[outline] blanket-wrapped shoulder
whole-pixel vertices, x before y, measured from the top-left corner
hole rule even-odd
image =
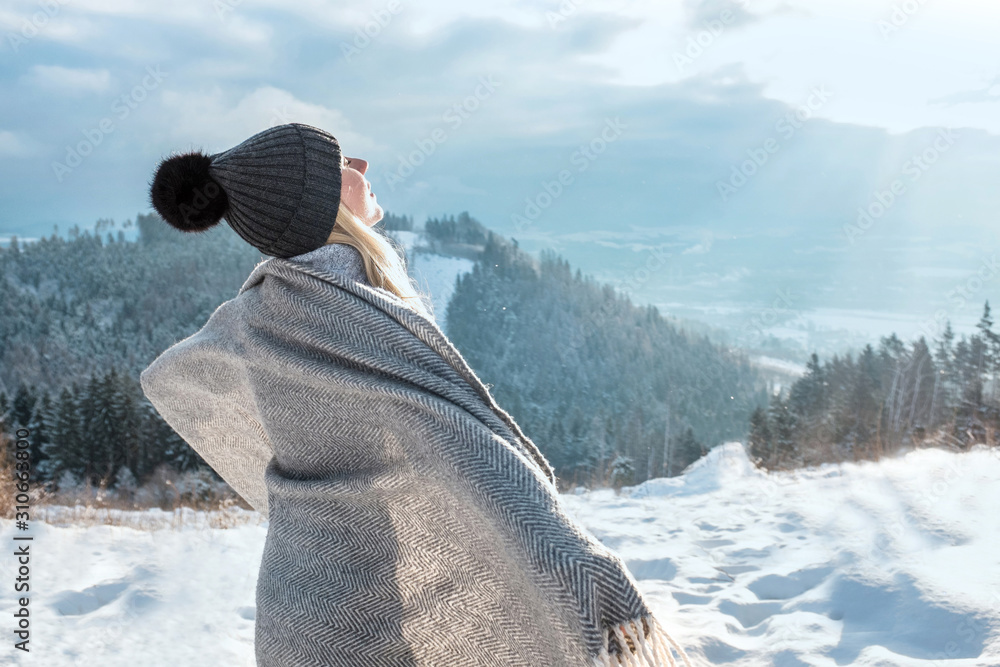
[[[166,420],[252,505],[268,515],[269,525],[258,578],[255,647],[258,667],[326,667],[342,665],[576,667],[614,664],[626,652],[631,666],[673,665],[668,641],[621,560],[567,515],[559,499],[551,466],[489,392],[437,325],[386,291],[302,263],[274,258],[257,265],[236,297],[220,306],[201,330],[163,353],[141,376],[144,391]]]
[[[239,327],[233,320],[234,303],[229,300],[216,309],[202,329],[171,347],[155,359],[139,376],[143,392],[168,424],[205,459],[208,464],[247,502],[266,517],[268,513],[264,471],[274,454],[268,434],[262,424],[253,395],[248,391],[247,358],[240,338],[231,334]]]

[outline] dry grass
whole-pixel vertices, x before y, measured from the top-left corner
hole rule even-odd
[[[88,527],[104,525],[151,531],[168,529],[179,530],[230,529],[246,525],[259,525],[264,522],[263,516],[257,512],[232,505],[212,510],[196,510],[189,507],[179,507],[169,511],[153,508],[142,510],[78,505],[72,506],[51,504],[41,506],[35,513],[35,519],[56,526]]]
[[[13,468],[5,457],[0,457],[0,518],[9,519],[14,518],[17,491],[15,487],[16,482],[13,477]],[[33,501],[35,494],[31,494]]]
[[[29,511],[31,520],[62,526],[86,526],[105,525],[147,530],[174,529],[227,529],[245,525],[259,525],[265,519],[225,484],[205,485],[192,492],[184,477],[171,470],[165,468],[157,471],[147,483],[138,489],[123,494],[108,490],[104,484],[97,487],[78,487],[52,492],[37,484],[31,485]],[[0,456],[0,519],[15,519],[16,492],[13,462]]]

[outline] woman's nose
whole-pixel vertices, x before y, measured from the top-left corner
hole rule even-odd
[[[349,167],[357,170],[363,174],[366,172],[368,165],[367,161],[359,158],[348,157],[348,161]]]

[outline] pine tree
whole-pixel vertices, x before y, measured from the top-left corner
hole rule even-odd
[[[633,484],[635,479],[635,466],[632,458],[621,453],[615,455],[611,465],[611,484],[614,489],[619,490],[624,486],[628,486]]]
[[[115,396],[115,400],[112,410],[117,417],[119,429],[119,443],[120,451],[118,455],[119,465],[123,465],[135,474],[139,467],[141,436],[141,417],[139,405],[141,401],[141,388],[135,379],[125,375],[121,375],[119,383],[119,389]]]
[[[828,393],[828,379],[815,351],[807,363],[806,373],[792,385],[788,400],[788,407],[793,415],[796,426],[794,439],[805,448],[824,440],[829,398]]]
[[[982,341],[980,368],[989,391],[987,392],[988,400],[992,401],[995,397],[996,372],[1000,355],[1000,335],[993,330],[993,320],[988,299],[984,305],[984,310],[980,320],[977,325]]]
[[[126,395],[123,378],[119,374],[116,368],[113,364],[102,380],[103,392],[108,423],[105,429],[108,439],[101,468],[107,471],[101,475],[110,483],[113,479],[115,473],[121,465],[128,465],[130,449],[133,445],[134,417],[132,413],[131,399]]]
[[[773,443],[773,465],[777,467],[791,467],[797,464],[799,456],[799,451],[795,438],[796,421],[787,401],[778,396],[772,402],[769,411],[769,419]]]
[[[8,462],[13,461],[13,435],[15,428],[11,423],[10,410],[5,392],[0,392],[0,456],[4,462]]]
[[[65,470],[71,473],[79,480],[87,473],[87,455],[83,442],[82,420],[79,413],[78,388],[75,382],[71,388],[65,387],[61,390],[59,398],[54,407],[50,441],[44,451],[52,462],[50,473],[51,479],[59,479]]]
[[[984,411],[984,390],[983,375],[986,357],[986,345],[981,335],[972,335],[967,340],[964,335],[956,346],[955,361],[960,379],[961,391],[956,411],[955,426],[955,435],[964,446],[969,446],[977,442],[982,442],[985,434],[982,419]]]
[[[748,441],[750,458],[757,465],[766,468],[772,466],[774,451],[771,430],[767,411],[762,407],[757,407],[751,415],[750,420],[750,430]]]
[[[689,466],[703,456],[705,450],[701,443],[699,443],[692,428],[689,425],[682,433],[676,446],[677,463],[674,468],[682,473]]]
[[[28,426],[30,434],[30,460],[33,478],[39,481],[46,481],[50,479],[48,474],[49,466],[49,457],[46,451],[49,441],[49,422],[53,406],[49,392],[45,390],[42,395],[41,400],[37,402]]]
[[[116,473],[112,486],[120,497],[127,500],[132,500],[138,485],[135,477],[131,471],[127,466],[121,465]]]
[[[908,432],[914,432],[918,429],[925,434],[927,426],[931,423],[932,417],[934,383],[937,375],[937,369],[930,349],[925,339],[922,337],[912,345],[908,366],[907,402],[903,407],[902,417]]]
[[[84,481],[97,486],[102,480],[109,481],[117,468],[114,459],[114,446],[116,426],[114,422],[114,416],[111,412],[111,388],[108,376],[101,377],[91,374],[80,405],[81,416],[83,421],[86,456],[86,463],[84,471]]]
[[[881,429],[881,409],[882,403],[880,399],[882,376],[879,360],[871,345],[866,345],[856,362],[850,390],[849,403],[851,416],[850,433],[855,458],[877,458],[879,451],[879,437]],[[893,349],[891,358],[898,358],[899,350]]]
[[[23,382],[18,385],[11,408],[12,425],[14,429],[27,426],[30,422],[38,399],[32,388],[27,387]]]
[[[938,425],[954,419],[954,410],[956,406],[956,395],[957,379],[955,370],[953,345],[955,336],[949,320],[935,349],[934,358],[937,371],[935,378],[931,424]]]

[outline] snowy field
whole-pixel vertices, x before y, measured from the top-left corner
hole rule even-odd
[[[716,449],[680,478],[652,480],[622,492],[600,491],[564,499],[581,522],[625,559],[670,633],[704,664],[799,666],[1000,665],[1000,450],[977,449],[963,455],[928,449],[878,463],[828,465],[806,471],[766,475],[749,464],[740,445],[734,443]]]
[[[623,556],[663,624],[689,652],[695,664],[782,667],[847,665],[1000,666],[1000,451],[979,449],[961,455],[928,449],[876,464],[851,464],[769,476],[752,469],[738,444],[719,447],[680,478],[654,480],[616,494],[610,490],[563,495],[567,508],[596,536]],[[254,586],[267,525],[253,512],[234,511],[227,517],[235,528],[214,527],[221,519],[193,513],[176,516],[155,511],[119,517],[126,523],[146,522],[147,526],[59,525],[72,518],[55,513],[32,527],[31,653],[12,649],[13,557],[0,557],[0,611],[6,644],[0,650],[0,664],[59,666],[253,666]],[[10,521],[3,521],[0,536],[6,554],[15,531]]]

